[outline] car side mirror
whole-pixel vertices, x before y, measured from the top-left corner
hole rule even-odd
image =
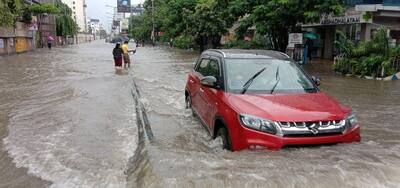
[[[321,78],[320,77],[312,76],[312,79],[315,84],[315,85],[320,86],[321,84]]]
[[[217,79],[213,76],[206,76],[202,78],[201,81],[200,81],[203,86],[214,88],[217,88]]]

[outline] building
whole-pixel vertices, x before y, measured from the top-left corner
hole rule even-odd
[[[100,31],[101,27],[100,20],[98,19],[89,19],[88,22],[88,32],[92,34],[98,34]]]
[[[330,14],[322,15],[319,23],[304,24],[302,29],[306,32],[316,33],[318,37],[317,39],[313,40],[313,57],[331,59],[337,54],[334,43],[336,39],[336,31],[343,31],[349,39],[355,42],[364,41],[369,41],[379,27],[384,26],[390,30],[389,34],[392,39],[392,43],[400,44],[400,0],[345,0],[347,9],[344,15],[336,16]]]
[[[0,27],[0,55],[6,55],[16,53],[20,53],[32,50],[38,47],[44,47],[47,42],[47,37],[51,35],[54,37],[56,28],[55,19],[54,15],[46,14],[42,14],[32,17],[31,23],[26,23],[18,21],[15,23],[14,27]],[[53,3],[53,0],[31,0],[29,1],[24,1],[28,6],[33,4],[46,3]]]
[[[70,7],[72,11],[72,16],[79,28],[79,32],[87,32],[86,17],[86,10],[87,4],[86,6],[85,0],[62,0],[63,4],[64,3]]]

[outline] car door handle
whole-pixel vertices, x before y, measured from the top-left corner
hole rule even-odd
[[[205,91],[201,88],[200,87],[200,92],[204,92]]]

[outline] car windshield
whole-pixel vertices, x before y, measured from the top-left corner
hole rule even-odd
[[[246,93],[305,93],[316,92],[317,89],[309,78],[304,73],[300,68],[290,61],[271,59],[226,59],[226,70],[227,88],[229,92],[238,93],[243,92],[244,85],[257,73],[265,68],[252,82],[246,90]]]

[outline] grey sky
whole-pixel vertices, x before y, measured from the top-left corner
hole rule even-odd
[[[110,26],[112,18],[108,18],[108,16],[112,17],[113,16],[105,13],[108,12],[112,13],[113,9],[109,7],[106,7],[106,5],[115,6],[117,5],[117,0],[86,0],[87,8],[87,17],[90,18],[100,19],[100,21],[104,28],[108,31],[110,30]],[[143,0],[131,0],[131,4],[137,4],[142,3],[145,1]]]

